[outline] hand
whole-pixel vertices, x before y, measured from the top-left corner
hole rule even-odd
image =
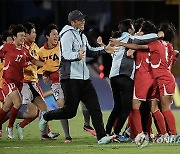
[[[100,35],[97,39],[97,43],[102,46],[106,46],[105,45],[102,40],[102,37]]]
[[[86,55],[84,54],[86,54],[84,49],[82,47],[79,52],[79,59],[84,60]]]
[[[110,43],[105,47],[105,51],[110,54],[114,54],[115,52],[119,52],[119,48],[121,48],[116,46],[111,46],[111,43]]]
[[[127,52],[127,56],[131,58],[134,58],[133,52],[134,54],[135,50],[129,49]]]
[[[120,46],[120,43],[122,42],[120,42],[114,38],[110,38],[110,45],[113,46]]]
[[[50,80],[48,76],[44,76],[43,74],[42,79],[43,77],[43,82],[46,84],[50,83]]]
[[[163,38],[164,36],[164,32],[163,31],[159,31],[158,34],[157,34],[159,38]]]

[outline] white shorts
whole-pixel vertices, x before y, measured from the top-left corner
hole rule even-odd
[[[41,96],[44,101],[42,89],[41,88],[39,84],[39,83],[34,82],[30,82],[28,83],[23,83],[23,87],[21,92],[23,97],[23,101],[22,104],[25,104],[32,103],[36,97]]]
[[[51,85],[52,92],[55,100],[57,101],[59,99],[64,98],[64,94],[62,88],[61,89],[61,84],[59,83],[55,83]]]

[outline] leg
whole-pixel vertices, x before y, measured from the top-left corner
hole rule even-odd
[[[104,125],[102,117],[102,114],[98,100],[96,92],[90,80],[85,80],[87,81],[82,81],[84,82],[83,84],[83,88],[81,96],[82,99],[81,99],[83,103],[84,103],[88,110],[91,116],[93,125],[96,131],[97,135],[97,139],[99,140],[105,136],[106,134],[105,135]]]
[[[114,129],[117,125],[117,124],[119,113],[121,106],[121,102],[122,100],[120,90],[121,83],[119,83],[119,77],[113,77],[115,78],[111,78],[111,86],[113,94],[114,102],[114,106],[108,118],[106,126],[106,134],[111,134],[112,128],[114,125]]]
[[[69,123],[67,119],[62,119],[60,120],[65,136],[65,143],[71,142],[72,140],[72,139],[70,135],[69,128]],[[64,107],[64,98],[61,98],[56,101],[58,105],[60,108]]]
[[[177,131],[176,127],[175,118],[173,113],[171,109],[170,110],[170,106],[172,101],[172,96],[161,96],[161,102],[162,112],[164,116],[169,127],[170,131],[172,135],[177,135]]]
[[[88,110],[84,104],[84,103],[81,102],[82,109],[84,120],[84,124],[83,129],[93,135],[96,136],[96,132],[90,125],[90,115]]]
[[[167,133],[165,123],[164,117],[162,113],[160,111],[158,106],[158,102],[155,98],[155,100],[152,100],[151,103],[151,112],[152,112],[155,119],[156,119],[156,123],[157,123],[159,130],[160,128],[160,133],[163,135]]]
[[[127,118],[129,115],[132,108],[133,89],[133,79],[132,81],[129,77],[123,76],[121,76],[117,81],[117,85],[121,85],[120,92],[119,90],[121,97],[121,101],[120,110],[117,112],[119,113],[116,127],[115,126],[114,133],[118,135],[119,135],[119,134],[125,123],[127,119]]]

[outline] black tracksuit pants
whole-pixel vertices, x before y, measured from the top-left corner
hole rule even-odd
[[[134,84],[133,80],[129,77],[125,75],[120,75],[110,78],[112,91],[113,92],[114,104],[113,110],[111,112],[107,122],[106,129],[106,134],[111,134],[112,128],[116,120],[117,120],[117,124],[115,128],[114,129],[114,133],[118,135],[120,133],[123,126],[126,121],[127,117],[128,117],[130,112],[132,108],[132,104],[133,92]]]
[[[98,98],[96,92],[92,83],[91,84],[91,80],[85,80],[71,79],[61,80],[61,85],[64,93],[65,105],[63,108],[59,108],[48,112],[43,115],[44,119],[48,121],[52,120],[63,119],[68,119],[72,118],[76,116],[78,106],[81,100],[84,103],[90,114],[91,115],[92,123],[96,131],[98,140],[105,136],[106,135],[105,132],[103,121],[102,114],[98,100]]]

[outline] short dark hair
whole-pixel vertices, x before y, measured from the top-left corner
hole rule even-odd
[[[12,33],[8,31],[4,31],[0,37],[0,45],[2,45],[4,41],[7,41],[7,37],[12,37],[13,39]]]
[[[161,23],[159,29],[159,31],[163,31],[164,32],[164,36],[163,40],[166,41],[172,42],[173,39],[175,35],[175,30],[176,32],[175,26],[171,23]]]
[[[13,36],[17,36],[17,33],[22,32],[26,32],[26,30],[23,26],[22,24],[17,24],[19,25],[15,25],[12,29],[12,34]]]
[[[142,25],[142,29],[141,30],[144,34],[155,33],[157,32],[156,26],[150,21],[144,21]]]
[[[127,19],[120,21],[120,22],[118,26],[119,32],[121,35],[123,32],[127,32],[129,31],[127,30],[132,28],[132,25],[134,25],[134,21],[131,19]]]
[[[8,31],[4,31],[2,34],[2,38],[1,36],[2,40],[2,41],[6,41],[7,39],[7,37],[12,37],[12,33]]]
[[[35,25],[34,24],[30,22],[27,22],[23,24],[24,28],[26,29],[26,33],[31,34],[31,30],[34,28],[35,30]]]
[[[44,30],[43,32],[46,38],[46,35],[49,36],[51,32],[51,30],[56,29],[58,32],[58,27],[54,24],[49,24]]]

